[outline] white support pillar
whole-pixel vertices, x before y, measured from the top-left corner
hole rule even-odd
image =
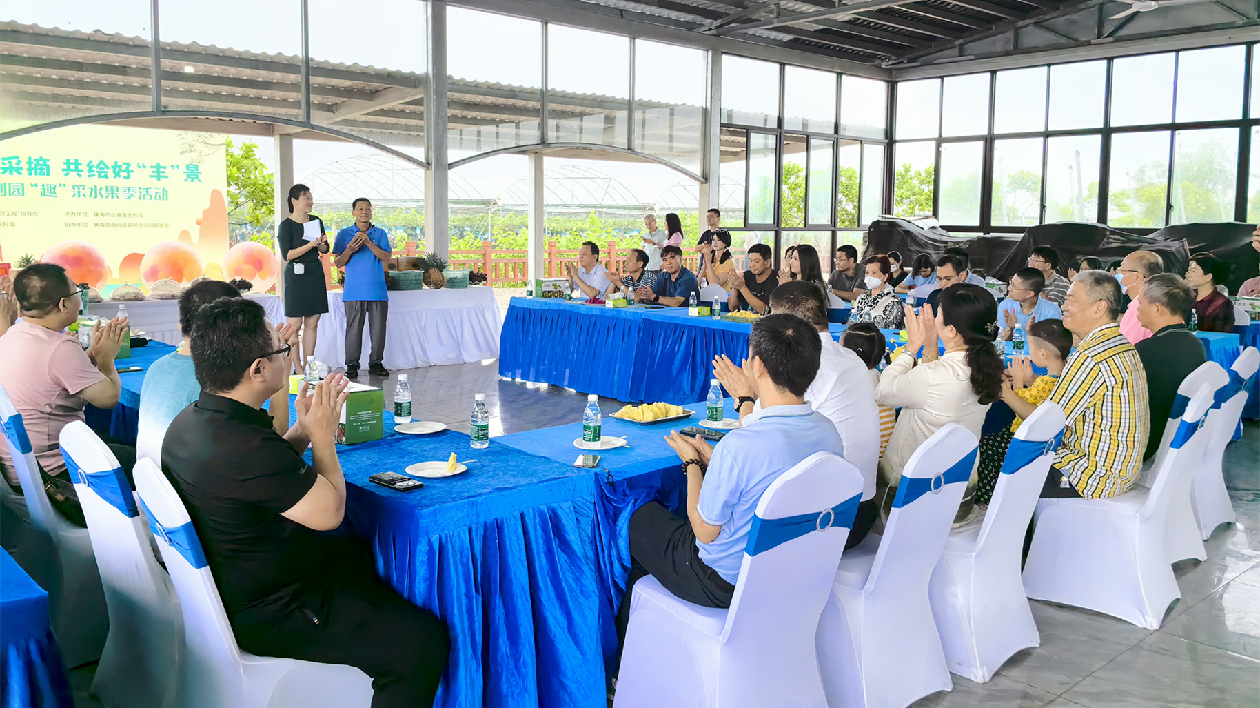
[[[287,194],[290,187],[294,184],[293,143],[292,135],[279,132],[286,126],[273,125],[273,149],[275,169],[273,176],[273,233],[277,258],[281,260],[281,277],[277,278],[276,287],[277,295],[284,296],[283,260],[280,255],[278,233],[281,223],[288,217]]]
[[[542,152],[528,152],[528,231],[529,235],[527,256],[529,279],[533,281],[546,275],[543,268],[546,245],[546,229],[544,175],[544,157]]]
[[[447,120],[447,6],[445,0],[431,0],[428,4],[429,46],[428,63],[429,89],[425,99],[426,143],[426,159],[430,167],[425,177],[425,244],[427,253],[435,253],[448,258],[450,249],[449,216],[449,174]]]
[[[699,190],[699,224],[704,228],[706,212],[711,208],[720,208],[720,180],[721,94],[722,54],[716,50],[708,50],[707,90],[707,105],[704,114],[704,134]]]

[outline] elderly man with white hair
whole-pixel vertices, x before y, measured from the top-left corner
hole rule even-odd
[[[1149,404],[1145,370],[1136,349],[1121,334],[1117,323],[1121,310],[1121,290],[1117,279],[1105,272],[1092,270],[1080,272],[1073,280],[1063,306],[1063,323],[1078,342],[1048,400],[1060,405],[1068,416],[1064,436],[1042,491],[1042,497],[1109,498],[1129,490],[1138,478],[1149,434]],[[1036,407],[1018,400],[1010,405],[1018,417],[1027,418]]]

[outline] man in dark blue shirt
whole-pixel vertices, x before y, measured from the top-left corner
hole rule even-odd
[[[682,253],[680,247],[671,245],[662,248],[662,272],[657,278],[652,288],[640,287],[638,294],[641,302],[649,302],[674,307],[684,307],[688,305],[692,293],[699,302],[699,287],[695,275],[682,265]]]

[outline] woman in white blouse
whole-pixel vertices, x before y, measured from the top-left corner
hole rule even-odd
[[[870,322],[882,329],[901,329],[903,322],[903,304],[888,282],[892,273],[890,258],[882,255],[869,257],[865,263],[865,291],[854,302],[849,321],[853,323]]]
[[[908,305],[904,309],[908,341],[904,349],[882,374],[875,394],[880,405],[901,408],[900,414],[879,468],[879,485],[887,487],[881,502],[886,514],[890,509],[904,466],[919,446],[949,422],[963,425],[979,438],[989,406],[999,398],[1005,363],[992,345],[997,332],[995,299],[986,289],[974,285],[955,284],[940,292],[939,311],[934,314],[931,306],[924,305],[919,315]],[[957,519],[965,519],[972,512],[976,475],[974,468]],[[944,355],[938,354],[938,340],[944,347]],[[923,350],[922,359],[915,359],[921,346]]]

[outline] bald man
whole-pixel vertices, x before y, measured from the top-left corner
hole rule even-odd
[[[1137,313],[1139,305],[1138,300],[1139,295],[1148,278],[1163,272],[1163,263],[1158,254],[1150,251],[1138,250],[1123,258],[1117,276],[1119,283],[1131,300],[1120,322],[1120,333],[1133,345],[1152,336],[1153,332],[1142,326]]]

